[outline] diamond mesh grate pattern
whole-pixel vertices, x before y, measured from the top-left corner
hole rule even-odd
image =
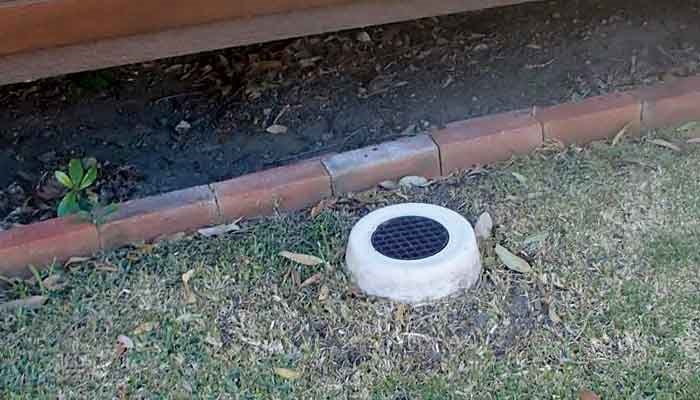
[[[400,260],[418,260],[432,256],[440,252],[447,246],[449,239],[449,233],[445,227],[433,219],[417,216],[403,216],[388,220],[380,225],[372,235],[371,240],[372,245],[378,252],[387,257]]]

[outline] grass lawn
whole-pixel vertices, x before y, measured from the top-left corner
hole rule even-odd
[[[71,266],[69,273],[55,267],[47,281],[17,283],[3,296],[11,300],[33,295],[48,296],[47,304],[34,310],[18,309],[0,314],[0,398],[334,399],[576,399],[581,388],[590,388],[605,399],[696,399],[700,397],[700,145],[685,141],[697,134],[679,128],[616,144],[601,143],[585,148],[549,148],[488,170],[473,171],[438,182],[429,187],[395,191],[376,190],[338,199],[312,211],[241,223],[241,230],[209,239],[199,235],[118,250]],[[434,304],[407,306],[361,295],[352,286],[343,269],[344,242],[354,221],[374,208],[407,201],[423,201],[448,206],[473,220],[487,210],[496,222],[493,238],[481,244],[484,270],[478,288]],[[493,251],[498,243],[529,261],[534,271],[524,275],[504,268]],[[284,250],[318,256],[327,263],[312,267],[299,265],[277,255]]]

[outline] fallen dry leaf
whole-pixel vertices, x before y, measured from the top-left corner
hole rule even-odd
[[[299,288],[304,288],[304,287],[319,283],[320,282],[322,278],[322,274],[320,273],[316,273],[310,277],[300,284]]]
[[[252,69],[262,72],[262,71],[266,71],[279,69],[283,67],[282,61],[277,60],[262,60],[255,63],[251,65]]]
[[[379,183],[378,186],[383,189],[388,190],[395,190],[399,188],[399,184],[393,181],[389,180],[386,180]]]
[[[186,313],[177,317],[176,320],[178,322],[188,323],[202,318],[201,314]]]
[[[322,60],[322,57],[318,56],[307,58],[299,61],[299,66],[302,68],[306,68],[310,67],[315,66],[318,61]]]
[[[523,259],[517,256],[501,245],[497,245],[495,249],[496,254],[504,265],[508,268],[514,271],[524,274],[530,273],[532,270],[531,266]]]
[[[493,227],[493,222],[492,218],[488,212],[483,212],[480,216],[474,228],[475,234],[478,239],[486,239],[490,238],[492,233]]]
[[[42,286],[46,289],[50,291],[57,291],[61,290],[67,286],[67,283],[63,276],[56,274],[54,274],[49,276],[42,281]]]
[[[289,130],[286,126],[278,124],[274,124],[269,126],[266,130],[268,133],[275,134],[283,134],[285,133]]]
[[[693,139],[688,139],[687,142],[689,144],[700,144],[700,138],[691,138]]]
[[[189,285],[189,282],[195,272],[193,268],[182,275],[181,277],[183,284],[185,304],[192,304],[196,303],[196,298]]]
[[[286,258],[300,264],[308,266],[315,266],[324,263],[324,260],[318,257],[310,255],[298,253],[295,253],[287,251],[283,251],[279,253],[279,256]]]
[[[412,135],[416,133],[416,124],[411,124],[401,132],[400,135],[405,136],[407,136]]]
[[[120,358],[129,350],[134,348],[134,344],[131,338],[125,335],[119,335],[117,338],[117,343],[115,352],[116,354],[116,358]]]
[[[286,368],[274,368],[274,370],[275,374],[285,379],[290,380],[295,380],[300,378],[301,377],[301,373],[295,370]]]
[[[236,222],[229,224],[225,224],[207,228],[199,229],[198,233],[205,237],[212,237],[221,235],[227,233],[236,231],[240,231],[240,226]]]
[[[177,133],[182,135],[186,133],[192,128],[191,124],[184,120],[183,120],[178,123],[176,127],[174,128]]]
[[[561,318],[559,316],[556,312],[554,305],[551,302],[548,307],[548,314],[551,321],[555,323],[559,323],[561,322]]]
[[[404,325],[406,322],[408,314],[409,309],[404,303],[398,305],[396,309],[394,314],[394,318],[399,324]]]
[[[546,233],[541,233],[530,236],[523,240],[523,244],[524,246],[528,246],[534,244],[539,244],[543,242],[547,239],[549,235],[545,232]]]
[[[178,241],[192,236],[185,232],[175,232],[177,233],[170,234],[166,234],[157,236],[154,240],[154,242],[158,242],[165,241],[169,242]]]
[[[25,298],[24,298],[7,302],[0,304],[0,312],[11,312],[17,309],[22,309],[33,310],[39,308],[44,305],[48,298],[45,296],[30,296]]]
[[[427,178],[419,176],[405,176],[399,180],[398,185],[404,187],[425,187],[429,185],[429,182]]]
[[[128,336],[124,335],[119,335],[117,339],[117,342],[121,344],[127,349],[131,349],[135,346],[133,342]]]
[[[512,175],[519,183],[524,185],[527,184],[527,179],[522,174],[515,172],[511,172]]]
[[[540,276],[540,280],[544,285],[550,284],[554,286],[555,288],[560,289],[566,289],[566,288],[565,284],[564,284],[556,273],[545,273]]]
[[[132,334],[136,335],[140,335],[151,331],[154,329],[156,324],[153,322],[145,322],[140,324],[132,330]]]
[[[358,33],[356,37],[357,40],[364,43],[371,42],[372,40],[370,36],[367,32],[363,31],[362,31]]]
[[[117,345],[114,351],[116,358],[121,358],[128,351],[134,348],[134,341],[129,337],[125,335],[118,335],[117,338]]]
[[[579,400],[600,400],[600,397],[592,391],[584,389],[580,391],[579,396]]]
[[[118,268],[115,266],[106,262],[97,262],[95,268],[96,271],[109,272],[118,272]]]
[[[318,300],[320,301],[324,301],[328,299],[330,295],[330,290],[327,286],[323,285],[320,289],[319,292]]]
[[[323,211],[335,205],[337,201],[337,199],[323,199],[318,203],[311,209],[310,214],[311,218],[314,218],[321,214]]]
[[[614,137],[612,141],[612,146],[614,146],[618,144],[628,131],[631,125],[631,122],[625,125]]]
[[[677,152],[682,152],[681,148],[674,144],[665,140],[661,139],[653,139],[648,142],[655,144],[655,145],[667,148]]]
[[[91,257],[70,257],[64,264],[64,268],[66,268],[70,266],[71,265],[81,263],[87,261],[91,259]]]

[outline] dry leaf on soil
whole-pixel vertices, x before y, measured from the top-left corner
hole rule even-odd
[[[181,275],[183,284],[185,304],[192,304],[196,302],[196,298],[190,287],[189,282],[192,277],[194,273],[194,268]]]
[[[370,36],[367,32],[363,31],[361,31],[356,35],[357,40],[364,43],[371,42],[372,40]]]
[[[192,127],[191,124],[186,121],[183,120],[179,122],[175,128],[175,131],[179,134],[184,134],[188,132]]]
[[[496,245],[495,251],[502,263],[508,268],[514,271],[524,274],[530,273],[532,270],[531,266],[523,259],[517,256],[501,245]]]
[[[290,380],[295,380],[300,378],[301,377],[301,373],[295,370],[286,368],[274,368],[274,370],[275,374],[285,379]]]
[[[487,239],[491,237],[493,228],[493,220],[488,212],[483,212],[480,216],[474,228],[475,234],[478,239]]]
[[[693,139],[688,139],[687,142],[689,144],[700,144],[700,138],[691,138]]]
[[[295,253],[287,251],[283,251],[279,253],[279,256],[283,257],[300,264],[307,266],[315,266],[324,263],[324,260],[318,257],[310,255],[298,253]]]
[[[274,124],[269,126],[266,130],[268,133],[275,134],[283,134],[285,133],[289,130],[286,126],[278,124]]]
[[[661,139],[653,139],[649,141],[649,142],[659,146],[667,148],[677,152],[682,152],[681,148],[674,144],[665,140]]]
[[[15,310],[20,308],[30,310],[36,309],[44,305],[48,298],[45,296],[32,296],[24,298],[7,302],[0,304],[0,312],[11,312]]]

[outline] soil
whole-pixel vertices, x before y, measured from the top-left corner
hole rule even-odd
[[[0,229],[52,217],[61,191],[52,178],[53,170],[65,167],[70,157],[96,158],[102,167],[97,193],[105,203],[139,197],[229,178],[329,152],[346,150],[425,131],[452,121],[492,113],[573,100],[694,74],[700,62],[700,0],[581,1],[540,2],[218,51],[0,88],[0,181]]]

